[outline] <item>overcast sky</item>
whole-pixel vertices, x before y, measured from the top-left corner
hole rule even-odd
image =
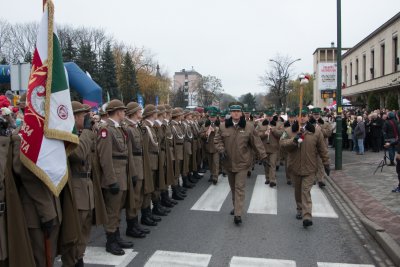
[[[103,28],[117,39],[136,46],[144,46],[153,52],[160,65],[165,67],[170,75],[184,68],[189,70],[193,66],[195,70],[204,75],[214,75],[221,79],[225,91],[235,96],[248,92],[261,92],[265,90],[260,84],[259,77],[268,67],[268,60],[278,54],[303,59],[294,64],[295,75],[302,72],[313,72],[312,55],[316,48],[330,46],[331,41],[336,42],[336,0],[149,0],[54,0],[56,11],[56,22],[76,26],[90,26]],[[400,0],[342,0],[342,45],[350,48],[400,11]],[[40,22],[42,0],[0,0],[0,17],[13,23],[35,21]]]

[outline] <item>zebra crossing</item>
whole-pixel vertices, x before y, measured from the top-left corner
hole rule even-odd
[[[265,180],[265,175],[257,175],[253,191],[247,213],[252,214],[259,214],[278,215],[278,197],[279,189],[278,187],[272,188],[264,184]],[[230,189],[227,177],[220,176],[219,181],[217,185],[210,185],[208,188],[191,208],[191,210],[204,211],[219,212],[223,204],[230,193]],[[338,218],[338,216],[325,194],[320,188],[314,186],[311,191],[311,195],[313,202],[313,217]]]
[[[213,256],[210,254],[204,254],[183,252],[156,250],[149,258],[143,267],[208,267]],[[139,253],[129,249],[125,250],[126,254],[123,256],[115,256],[108,254],[104,254],[104,247],[88,247],[86,251],[84,260],[85,264],[89,265],[114,266],[118,267],[135,266],[135,258]],[[246,257],[232,256],[227,266],[232,267],[296,267],[296,261],[284,259],[258,258],[254,257]],[[323,267],[374,267],[374,265],[364,264],[335,263],[327,262],[316,262],[314,266]]]

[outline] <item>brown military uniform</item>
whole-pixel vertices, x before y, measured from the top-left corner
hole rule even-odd
[[[312,219],[312,203],[310,191],[313,185],[315,174],[317,170],[317,158],[320,156],[324,165],[329,164],[329,158],[327,149],[324,143],[323,135],[317,127],[314,134],[304,130],[303,137],[303,142],[300,144],[296,144],[293,140],[297,133],[290,132],[288,135],[285,134],[280,141],[281,147],[288,152],[288,170],[293,174],[295,190],[295,197],[297,206],[297,210],[301,210],[303,219]]]
[[[219,164],[220,162],[218,151],[215,142],[215,137],[219,130],[219,127],[216,126],[214,122],[211,122],[211,125],[208,127],[203,126],[201,132],[202,139],[204,140],[205,144],[205,151],[207,155],[207,160],[209,164],[210,171],[212,180],[217,181],[218,179],[219,172],[220,168]]]
[[[108,217],[108,222],[104,225],[106,232],[111,233],[116,232],[120,224],[120,211],[125,205],[128,187],[128,170],[129,164],[128,141],[127,134],[122,127],[111,119],[107,119],[98,132],[97,143],[98,154],[102,172],[102,180],[101,184],[103,189],[103,193]],[[115,184],[116,183],[119,185],[120,191],[114,195],[108,190],[110,185]]]
[[[166,172],[166,185],[173,185],[175,180],[174,165],[174,159],[175,161],[174,152],[174,143],[172,131],[170,123],[166,120],[163,120],[162,125],[162,126],[164,130],[165,139],[166,157],[166,163],[165,165],[166,169],[165,174]]]
[[[178,185],[178,181],[179,177],[182,173],[182,166],[184,155],[184,140],[185,136],[183,132],[179,122],[172,120],[170,126],[171,124],[171,130],[174,137],[173,140],[174,148],[175,168],[174,175],[175,173],[175,185]]]
[[[226,120],[224,125],[220,125],[220,130],[218,134],[215,138],[215,142],[217,145],[217,149],[220,153],[225,152],[227,156],[226,160],[223,162],[224,168],[228,173],[228,177],[231,190],[235,216],[241,216],[242,214],[245,195],[245,184],[247,171],[250,169],[253,163],[252,158],[253,149],[256,151],[260,159],[265,159],[266,155],[264,147],[260,138],[255,130],[253,125],[249,123],[234,124],[231,118]]]
[[[182,120],[181,129],[185,136],[184,140],[184,144],[183,171],[183,176],[188,176],[191,170],[191,163],[193,155],[193,135],[192,128],[190,124],[187,120],[183,121]]]
[[[267,154],[267,161],[265,165],[265,173],[266,181],[277,184],[276,175],[276,165],[278,164],[279,150],[279,141],[283,131],[276,126],[265,125],[259,124],[256,129],[264,145],[265,150]]]
[[[145,192],[145,201],[150,205],[149,199],[154,201],[159,198],[159,176],[157,175],[159,166],[159,147],[158,136],[155,128],[148,120],[144,119],[142,123],[142,129],[145,129],[145,133],[143,137],[143,143],[145,166],[148,166],[144,173],[145,179],[148,181],[152,180],[153,186],[153,192]]]
[[[91,164],[93,155],[92,151],[94,139],[93,138],[94,133],[90,130],[84,129],[80,135],[79,140],[79,145],[69,157],[69,161],[72,174],[72,180],[71,180],[77,208],[79,212],[80,226],[81,237],[75,249],[70,250],[62,256],[63,265],[68,266],[74,266],[77,261],[78,260],[83,258],[86,247],[90,239],[91,228],[93,217],[93,209],[95,208],[93,184],[91,177],[91,172],[92,168]]]

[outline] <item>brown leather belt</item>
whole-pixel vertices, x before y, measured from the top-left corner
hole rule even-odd
[[[139,151],[137,152],[133,152],[133,156],[143,156],[143,152]]]
[[[91,172],[73,172],[72,175],[73,178],[88,179],[92,178],[91,177]]]

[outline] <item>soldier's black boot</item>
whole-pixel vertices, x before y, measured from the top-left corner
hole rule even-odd
[[[323,182],[321,181],[319,182],[318,183],[319,187],[322,189],[327,185]]]
[[[149,207],[146,209],[148,213],[148,215],[151,219],[152,220],[156,222],[160,222],[161,220],[161,218],[152,214],[152,210],[151,207]]]
[[[188,177],[188,181],[193,184],[193,187],[198,181],[199,180],[195,178],[192,173],[189,173]]]
[[[197,179],[200,179],[204,177],[201,175],[196,171],[193,172],[193,177]]]
[[[139,223],[138,217],[135,217],[133,220],[134,227],[145,234],[150,234],[150,230],[147,228],[143,228]]]
[[[75,267],[84,267],[84,263],[82,258],[80,259],[79,259],[75,265]]]
[[[184,188],[188,188],[190,189],[194,187],[195,186],[188,181],[188,177],[187,176],[183,176],[182,178],[183,182],[183,186]]]
[[[160,203],[161,202],[154,202],[153,205],[152,214],[160,216],[166,216],[168,215],[167,212],[166,212],[161,208]]]
[[[153,221],[150,217],[148,213],[148,210],[146,209],[142,209],[141,224],[148,226],[157,226],[157,222]]]
[[[180,192],[178,188],[178,186],[172,186],[172,192],[173,192],[172,196],[173,200],[184,200],[184,197]]]
[[[115,233],[115,237],[118,244],[121,248],[132,248],[134,244],[130,241],[124,240],[121,238],[119,229],[118,227]]]
[[[174,207],[174,203],[171,202],[168,195],[168,191],[165,191],[161,192],[161,204],[165,207],[171,208]]]
[[[144,238],[147,236],[144,233],[137,228],[134,222],[134,219],[127,219],[127,224],[126,235],[135,238]]]
[[[167,189],[165,192],[165,196],[164,196],[166,200],[167,200],[174,206],[178,204],[178,202],[174,200],[169,197],[169,193]]]
[[[313,224],[312,220],[308,219],[304,219],[303,222],[303,227],[306,228],[313,225]]]
[[[121,248],[116,239],[116,233],[113,233],[107,232],[106,235],[107,240],[106,245],[106,251],[114,255],[124,255],[125,253],[123,249]]]
[[[178,184],[177,187],[178,191],[184,194],[186,194],[187,190],[187,189],[182,186]]]
[[[234,222],[236,225],[240,225],[242,222],[241,216],[234,216]]]

